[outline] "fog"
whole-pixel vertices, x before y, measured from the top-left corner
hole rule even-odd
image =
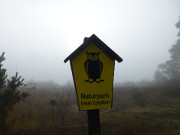
[[[80,0],[72,1],[68,0],[64,1],[60,0],[0,0],[0,53],[5,52],[6,61],[4,63],[4,68],[7,68],[8,76],[13,76],[17,71],[25,80],[46,81],[53,81],[59,84],[65,84],[68,82],[72,82],[72,75],[69,62],[64,64],[64,59],[80,45],[83,43],[84,37],[89,37],[94,33],[120,56],[123,58],[123,63],[115,63],[115,68],[114,81],[117,82],[146,80],[153,80],[154,73],[157,68],[157,65],[164,62],[169,59],[169,55],[168,51],[177,39],[177,30],[174,25],[178,21],[180,13],[180,4],[179,0],[106,0],[92,0],[86,1]]]

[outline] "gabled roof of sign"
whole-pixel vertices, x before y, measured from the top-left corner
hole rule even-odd
[[[73,59],[83,50],[91,43],[93,43],[101,49],[104,53],[108,55],[111,59],[116,60],[119,62],[121,62],[124,60],[118,55],[110,48],[101,40],[94,34],[89,37],[90,38],[85,37],[84,40],[83,44],[81,45],[73,52],[64,60],[65,64],[68,60],[72,60]]]

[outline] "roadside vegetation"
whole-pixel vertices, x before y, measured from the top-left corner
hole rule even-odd
[[[101,110],[100,113],[102,135],[108,135],[110,134],[117,135],[121,134],[126,135],[145,135],[180,135],[180,129],[180,84],[174,84],[170,82],[160,84],[150,83],[143,86],[132,83],[128,83],[125,85],[118,85],[114,87],[113,108],[106,110]],[[29,93],[30,97],[27,97],[25,101],[20,101],[9,114],[6,120],[6,128],[0,132],[6,135],[59,135],[57,134],[63,135],[80,134],[84,135],[88,133],[87,120],[87,111],[79,111],[77,105],[77,101],[74,88],[71,86],[59,86],[59,88],[51,89],[41,89],[40,87],[35,89],[30,89],[22,88],[20,91]],[[55,104],[50,103],[54,99]]]

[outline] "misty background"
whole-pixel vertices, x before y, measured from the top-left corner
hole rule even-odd
[[[158,65],[168,60],[170,55],[168,51],[175,42],[176,42],[178,29],[175,27],[175,23],[179,20],[180,10],[180,4],[179,0],[106,0],[94,0],[88,1],[78,0],[74,1],[70,0],[63,1],[53,0],[0,0],[0,53],[5,52],[6,61],[4,63],[4,68],[7,68],[8,76],[13,76],[17,71],[25,80],[46,81],[52,81],[61,84],[65,84],[68,82],[72,82],[72,75],[69,63],[64,64],[64,59],[80,45],[83,43],[84,37],[89,37],[94,33],[119,55],[123,58],[123,63],[115,63],[115,71],[114,78],[115,82],[149,80],[153,80],[154,73]]]

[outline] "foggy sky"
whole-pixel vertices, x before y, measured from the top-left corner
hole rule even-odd
[[[63,60],[80,45],[82,44],[84,37],[89,37],[94,33],[112,49],[123,58],[124,62],[115,64],[115,72],[114,76],[115,82],[132,81],[139,81],[145,79],[152,80],[158,64],[162,63],[169,59],[169,55],[168,51],[177,39],[177,30],[175,27],[175,23],[179,20],[180,10],[180,4],[179,0],[75,0],[65,0],[67,1],[59,0],[0,0],[0,53],[5,52],[6,61],[4,63],[4,68],[7,68],[7,72],[9,77],[15,74],[16,71],[27,80],[46,81],[51,80],[60,84],[64,84],[68,82],[72,82],[72,76],[69,63],[64,64]]]

